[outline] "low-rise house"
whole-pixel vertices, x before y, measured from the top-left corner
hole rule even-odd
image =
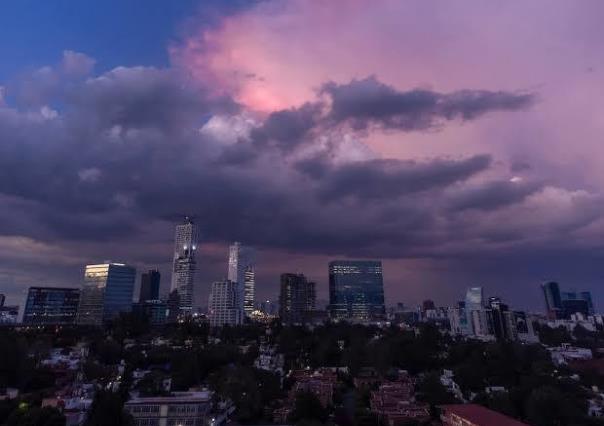
[[[369,389],[382,383],[383,379],[381,375],[373,368],[363,368],[357,375],[353,380],[354,386],[359,389]]]
[[[17,398],[19,394],[19,390],[16,388],[11,388],[10,387],[6,388],[0,389],[0,400],[8,400]]]
[[[555,365],[565,365],[574,361],[580,361],[591,360],[593,357],[592,349],[575,347],[565,344],[560,347],[547,348],[550,353],[553,361]]]
[[[295,370],[289,373],[289,377],[295,381],[288,395],[288,397],[279,408],[273,410],[273,421],[276,423],[285,423],[294,406],[297,395],[302,392],[308,392],[313,393],[324,407],[332,406],[333,400],[334,390],[337,383],[337,369],[325,368],[321,368],[315,371],[311,370]]]
[[[257,358],[254,363],[254,366],[259,369],[283,375],[284,359],[283,354],[278,353],[275,347],[269,345],[263,344],[259,348],[259,354]]]
[[[167,396],[142,397],[134,396],[124,404],[124,409],[131,414],[134,419],[134,426],[148,426],[152,425],[163,426],[173,425],[204,426],[210,421],[209,414],[212,408],[212,393],[209,391],[191,391],[187,392],[174,392]]]
[[[390,426],[394,426],[410,420],[425,421],[430,419],[429,405],[416,402],[414,395],[414,382],[405,374],[399,374],[397,381],[385,383],[381,384],[378,390],[371,392],[370,409],[383,421]]]
[[[442,385],[446,387],[448,392],[454,395],[459,401],[464,401],[463,393],[460,387],[454,380],[454,374],[452,370],[444,369],[443,373],[440,377],[440,381]]]

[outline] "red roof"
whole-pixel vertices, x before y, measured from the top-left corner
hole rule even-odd
[[[443,405],[439,407],[443,410],[443,421],[449,418],[453,415],[455,415],[478,426],[528,426],[528,425],[510,417],[476,404],[454,404],[452,405]]]

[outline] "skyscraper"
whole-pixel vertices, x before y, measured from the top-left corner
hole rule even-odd
[[[5,303],[6,299],[4,294],[0,294],[0,324],[14,324],[18,321],[19,306],[6,306]]]
[[[331,317],[337,319],[345,318],[363,320],[384,318],[385,314],[382,268],[381,261],[338,260],[329,263],[329,284],[330,302],[329,309]]]
[[[488,310],[490,326],[489,328],[498,340],[514,340],[514,331],[513,327],[514,321],[513,312],[510,311],[507,305],[503,303],[499,297],[490,297],[488,302],[489,310]]]
[[[76,320],[80,293],[80,289],[70,288],[38,287],[29,287],[22,323],[32,325],[53,325],[74,324]]]
[[[316,295],[314,282],[309,282],[303,274],[283,273],[280,279],[279,316],[284,324],[302,324],[309,321],[312,313],[315,309]]]
[[[579,295],[579,298],[586,301],[588,305],[588,311],[591,316],[595,313],[595,310],[592,297],[591,292],[587,291],[581,291]]]
[[[184,223],[176,226],[172,281],[171,284],[171,290],[178,290],[180,314],[188,315],[192,314],[194,299],[195,273],[197,268],[195,254],[197,250],[198,238],[198,231],[197,227],[189,217],[185,217]]]
[[[229,260],[228,279],[238,284],[239,300],[240,307],[247,317],[254,311],[255,300],[255,271],[254,250],[250,247],[242,245],[240,242],[234,242],[229,248]]]
[[[139,302],[144,302],[150,300],[158,300],[159,298],[160,281],[161,277],[159,270],[149,270],[149,271],[141,275],[141,284],[139,296]]]
[[[78,308],[77,323],[85,325],[102,325],[104,321],[112,320],[121,312],[127,312],[131,310],[136,274],[136,268],[120,263],[105,263],[105,264],[86,265],[84,280],[80,293],[80,298]]]
[[[243,315],[238,298],[239,292],[237,283],[230,280],[215,281],[211,288],[208,304],[209,312],[209,319],[211,327],[221,327],[225,325],[236,325],[241,324]]]
[[[448,308],[448,316],[450,323],[451,330],[454,334],[461,335],[466,335],[470,333],[468,327],[468,320],[465,309],[465,301],[458,301],[456,306]]]
[[[561,300],[563,316],[568,318],[571,314],[579,312],[585,315],[592,315],[595,313],[591,293],[588,291],[584,291],[578,292],[573,290],[569,292],[561,292]]]
[[[484,335],[488,334],[488,321],[484,307],[483,287],[471,287],[466,291],[465,308],[467,319],[468,332],[471,334],[480,335]]]
[[[570,318],[571,315],[579,313],[587,317],[590,313],[589,304],[588,300],[580,299],[566,299],[562,300],[562,316],[565,318]]]
[[[561,318],[563,309],[562,308],[562,302],[560,290],[559,286],[557,282],[547,282],[542,284],[542,288],[548,317],[551,319]]]

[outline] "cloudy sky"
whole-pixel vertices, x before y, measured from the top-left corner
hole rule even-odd
[[[384,260],[387,303],[415,304],[428,297],[443,305],[461,298],[468,285],[483,285],[488,295],[500,295],[519,308],[541,309],[539,282],[555,278],[563,287],[593,290],[597,300],[604,297],[604,101],[603,1],[512,1],[363,0],[163,1],[114,0],[101,2],[7,0],[0,7],[0,291],[20,303],[28,285],[78,286],[85,263],[110,260],[132,263],[140,270],[159,266],[167,291],[174,225],[184,213],[194,215],[202,233],[198,302],[204,304],[209,283],[226,275],[226,246],[237,239],[258,248],[258,293],[261,298],[274,297],[280,272],[303,272],[318,282],[322,298],[326,298],[328,260],[336,258],[374,258]]]

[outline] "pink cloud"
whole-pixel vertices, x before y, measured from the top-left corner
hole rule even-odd
[[[506,2],[471,1],[460,3],[436,0],[406,1],[385,0],[376,2],[292,0],[261,2],[253,8],[225,18],[221,25],[191,34],[183,44],[171,46],[172,62],[198,79],[211,82],[219,90],[229,93],[251,110],[266,112],[298,105],[315,98],[317,88],[326,81],[344,83],[373,74],[381,81],[402,90],[421,87],[447,92],[465,88],[509,91],[530,90],[539,93],[539,104],[528,112],[490,116],[475,123],[447,127],[438,133],[372,134],[366,142],[385,156],[408,158],[445,155],[456,156],[488,151],[504,161],[523,159],[539,165],[542,174],[558,179],[565,175],[570,186],[603,179],[604,174],[598,160],[604,153],[599,141],[604,129],[602,105],[594,95],[604,83],[604,53],[600,45],[604,32],[597,17],[604,13],[604,3],[593,0],[578,4],[564,1]]]

